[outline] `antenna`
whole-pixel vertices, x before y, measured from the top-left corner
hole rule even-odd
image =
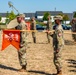
[[[9,7],[13,7],[13,5],[11,1],[8,2]]]
[[[56,8],[55,6],[55,10],[56,12]]]

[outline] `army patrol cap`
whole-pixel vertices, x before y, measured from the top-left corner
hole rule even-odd
[[[73,20],[76,20],[76,18],[73,18]]]
[[[25,17],[25,14],[20,14],[16,17]]]
[[[35,17],[31,17],[31,21],[36,19],[35,18]]]
[[[73,18],[71,22],[75,24],[76,24],[76,18]]]
[[[33,19],[35,19],[35,17],[30,18]]]
[[[60,19],[58,20],[63,20],[63,17],[59,15],[58,15],[54,17],[54,20]]]

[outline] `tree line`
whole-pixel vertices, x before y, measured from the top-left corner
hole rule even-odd
[[[7,23],[14,19],[14,17],[15,19],[18,14],[17,15],[12,11],[9,13],[7,10],[6,17],[6,23]],[[66,14],[60,13],[57,15],[61,15],[63,17],[63,21],[65,21],[65,22],[69,20],[69,16]],[[45,13],[44,13],[43,17],[43,21],[47,21],[49,14],[50,16],[52,15],[48,12],[47,12]],[[73,18],[76,18],[76,11],[73,16]],[[2,17],[1,15],[0,18],[0,22],[2,18]]]

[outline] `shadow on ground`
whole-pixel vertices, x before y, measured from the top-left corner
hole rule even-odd
[[[70,72],[76,72],[76,60],[70,59],[65,60],[69,63],[68,67],[71,69]]]
[[[69,40],[65,40],[65,45],[75,45],[75,43],[74,42]]]
[[[38,44],[47,44],[49,43],[40,42],[35,43]]]
[[[10,67],[0,64],[0,68],[2,69],[6,69],[14,71],[18,71],[18,70],[12,67]]]
[[[29,70],[28,72],[40,74],[51,75],[57,75],[55,74],[51,74],[41,71]]]

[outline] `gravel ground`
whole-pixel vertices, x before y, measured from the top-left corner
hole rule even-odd
[[[40,32],[36,34],[37,36],[37,43],[35,44],[33,43],[31,33],[28,34],[28,42],[27,57],[27,68],[28,72],[18,72],[17,70],[22,67],[20,65],[19,63],[17,50],[12,46],[11,45],[7,47],[4,51],[0,51],[0,75],[52,75],[56,73],[56,71],[55,67],[53,63],[53,50],[52,43],[52,39],[51,37],[51,42],[49,45],[47,42],[46,34],[44,33],[40,33]],[[75,45],[70,34],[65,34],[64,36],[65,40],[65,44],[64,48],[62,52],[62,61],[63,69],[62,67],[63,71],[63,75],[76,75],[76,43]],[[2,39],[1,36],[2,32],[0,32],[0,50],[1,48]]]

